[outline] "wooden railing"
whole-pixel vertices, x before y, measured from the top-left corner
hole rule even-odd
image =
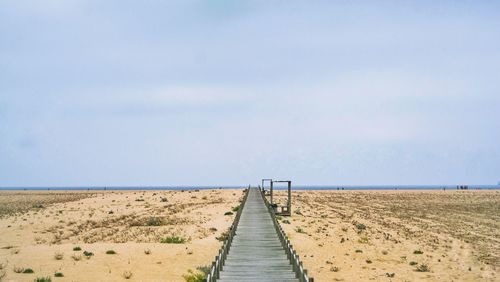
[[[262,196],[268,210],[272,217],[274,226],[277,232],[282,245],[286,252],[288,258],[292,264],[292,268],[300,282],[312,282],[315,280],[311,277],[309,277],[306,269],[304,269],[303,264],[300,260],[299,256],[293,248],[286,234],[283,230],[281,226],[276,218],[275,212],[266,198],[263,190],[260,190]]]
[[[237,213],[233,222],[230,228],[228,236],[224,242],[222,247],[219,250],[219,254],[215,257],[215,261],[212,264],[211,270],[207,275],[206,282],[214,282],[220,278],[220,272],[222,271],[226,257],[229,252],[234,236],[235,236],[237,227],[245,204],[248,196],[250,187],[245,190],[245,195],[238,209]]]

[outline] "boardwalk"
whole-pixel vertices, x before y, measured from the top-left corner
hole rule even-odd
[[[293,270],[291,262],[288,258],[287,254],[279,238],[272,219],[259,190],[255,188],[251,188],[244,206],[241,215],[232,244],[226,259],[218,281],[300,281]]]

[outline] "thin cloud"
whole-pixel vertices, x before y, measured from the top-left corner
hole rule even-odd
[[[381,184],[453,183],[459,181],[494,184],[498,180],[500,124],[499,107],[500,48],[499,5],[492,2],[472,3],[451,1],[374,3],[328,2],[242,2],[223,4],[170,1],[146,5],[120,1],[54,1],[39,2],[5,1],[0,2],[0,116],[0,185],[152,185],[248,183],[270,175],[293,179],[300,183]]]

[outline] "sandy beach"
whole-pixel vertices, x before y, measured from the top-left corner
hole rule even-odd
[[[51,191],[0,191],[0,273],[5,281],[32,281],[38,277],[52,277],[52,281],[185,281],[191,271],[199,273],[213,261],[226,231],[234,219],[234,207],[238,206],[243,194],[242,190],[194,190],[190,191],[101,191],[97,192]],[[498,281],[500,262],[500,191],[293,191],[292,217],[278,217],[309,273],[318,281]],[[284,202],[284,191],[277,191],[276,200]],[[21,273],[30,268],[35,273]],[[63,277],[53,277],[57,273],[62,273]]]
[[[280,217],[280,222],[311,275],[318,281],[500,281],[500,191],[293,191],[292,217]],[[284,203],[284,191],[279,191],[278,200]]]
[[[195,190],[191,191],[123,191],[91,192],[55,191],[0,191],[0,275],[4,281],[31,281],[39,277],[52,277],[52,281],[156,281],[184,281],[184,276],[189,274],[189,270],[199,274],[198,268],[210,265],[222,243],[223,234],[233,222],[234,214],[231,210],[238,205],[242,195],[242,190]],[[57,273],[62,273],[63,277],[53,277]]]

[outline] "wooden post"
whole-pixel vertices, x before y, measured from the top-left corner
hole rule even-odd
[[[265,192],[265,181],[273,182],[272,181],[274,180],[270,179],[263,179],[261,180],[262,186],[262,192]]]
[[[270,203],[273,204],[273,181],[271,181],[270,184]]]
[[[291,216],[291,181],[288,181],[288,195],[287,210],[290,216]]]
[[[216,256],[216,262],[215,273],[214,277],[217,279],[221,278],[220,277],[219,270],[219,256]]]
[[[211,273],[211,280],[213,280],[209,282],[212,282],[216,280],[216,262],[215,260],[212,264],[212,269],[214,272],[215,273]]]

